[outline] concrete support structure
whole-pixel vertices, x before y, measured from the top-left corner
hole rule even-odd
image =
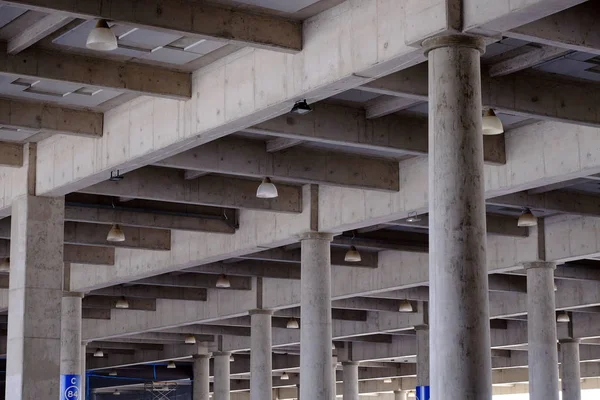
[[[194,355],[193,372],[194,376],[193,383],[193,400],[209,400],[210,397],[209,392],[210,394],[209,380],[210,376],[209,365],[210,355],[206,354],[200,355]]]
[[[581,400],[581,382],[580,353],[579,349],[580,341],[577,339],[565,339],[560,341],[560,358],[561,368],[562,398],[566,400]]]
[[[12,207],[11,248],[11,264],[7,350],[6,398],[23,400],[46,399],[59,399],[59,391],[61,328],[60,317],[62,308],[64,199],[40,197],[25,195],[15,200]]]
[[[250,386],[250,400],[272,400],[272,354],[271,350],[272,344],[272,310],[255,309],[250,311],[251,321],[251,343],[250,366],[251,375]]]
[[[78,378],[77,383],[69,382],[64,383],[69,385],[61,389],[61,394],[68,387],[77,387],[79,393],[77,398],[82,398],[83,394],[82,387],[82,358],[81,354],[82,346],[82,302],[83,294],[74,292],[65,292],[62,299],[61,330],[60,364],[61,384],[64,382],[62,376],[74,376]]]
[[[214,361],[214,381],[213,400],[230,400],[230,362],[231,352],[217,352],[213,353]]]
[[[554,280],[554,271],[557,263],[547,262],[532,262],[524,264],[527,274],[528,341],[529,387],[531,400],[559,400],[558,362]]]
[[[325,233],[310,232],[301,236],[301,331],[300,398],[315,400],[331,400],[335,392],[332,376],[332,327],[331,304],[331,266],[330,243],[333,235]]]
[[[430,275],[430,341],[434,356],[431,360],[431,397],[449,400],[473,400],[490,399],[492,394],[488,286],[486,262],[486,228],[483,171],[483,144],[481,120],[481,105],[480,56],[485,46],[482,39],[462,36],[434,37],[423,42],[429,61],[429,167]]]
[[[417,379],[416,377],[417,386],[430,386],[430,359],[429,342],[430,338],[428,326],[417,326],[416,328],[417,350]]]
[[[406,390],[395,390],[394,393],[394,400],[408,400],[408,391]]]
[[[343,370],[343,400],[359,400],[358,370],[358,363],[349,361],[349,362],[342,362]]]
[[[80,354],[81,360],[81,394],[80,398],[83,400],[88,400],[87,389],[87,379],[86,356],[86,351],[87,343],[82,341],[81,346]]]

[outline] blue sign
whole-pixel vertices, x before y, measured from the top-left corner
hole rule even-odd
[[[430,400],[430,386],[417,386],[416,389],[416,399],[419,400]]]
[[[81,400],[81,375],[61,375],[60,386],[60,400]]]

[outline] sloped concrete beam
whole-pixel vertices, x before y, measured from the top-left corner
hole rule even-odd
[[[7,47],[7,53],[13,55],[18,53],[33,45],[47,36],[61,28],[73,20],[72,18],[64,15],[56,14],[49,14],[31,26],[21,32],[9,40]]]
[[[114,265],[115,259],[115,247],[86,246],[66,244],[64,247],[64,261],[71,263],[89,264],[110,265]]]
[[[563,56],[571,52],[570,50],[566,50],[563,48],[545,45],[527,52],[493,64],[488,67],[489,76],[494,77],[506,75],[526,69]]]
[[[240,259],[288,263],[300,264],[301,261],[300,250],[286,250],[282,248],[276,248],[239,256]],[[335,247],[331,247],[331,259],[332,265],[355,267],[377,268],[378,262],[378,257],[376,252],[365,252],[361,253],[361,261],[351,263],[344,260],[347,250]]]
[[[596,196],[578,193],[555,191],[539,194],[530,194],[526,192],[521,192],[503,196],[495,197],[487,200],[487,204],[492,204],[498,206],[503,206],[524,207],[543,210],[551,212],[563,213],[579,215],[600,216],[600,205]]]
[[[189,288],[216,288],[216,284],[219,276],[215,274],[184,274],[182,275],[164,275],[147,278],[141,280],[133,281],[132,284],[137,285],[163,286]],[[252,281],[250,277],[232,276],[228,277],[232,290],[250,290],[252,287]]]
[[[116,304],[120,298],[118,297],[97,296],[91,295],[92,296],[87,296],[83,299],[82,308],[107,309],[116,309]],[[128,298],[129,307],[128,310],[156,311],[156,300],[150,299],[132,298]]]
[[[182,300],[197,301],[207,301],[207,289],[201,289],[183,288],[160,286],[141,285],[139,286],[114,286],[92,291],[91,295],[101,296],[135,298],[160,299]]]

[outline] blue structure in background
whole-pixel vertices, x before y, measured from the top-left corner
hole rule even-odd
[[[430,386],[417,386],[416,389],[416,399],[419,400],[430,400]]]

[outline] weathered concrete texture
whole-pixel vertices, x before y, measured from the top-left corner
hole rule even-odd
[[[398,390],[394,391],[394,400],[408,400],[408,391],[406,390]]]
[[[251,342],[250,365],[251,378],[250,381],[250,400],[272,400],[272,353],[271,349],[272,345],[272,329],[271,327],[272,311],[259,309],[250,310],[251,322]]]
[[[61,327],[60,371],[61,375],[80,375],[82,371],[81,364],[81,351],[82,331],[81,327],[82,321],[82,294],[78,293],[68,292],[63,295],[62,302]]]
[[[332,378],[332,347],[331,281],[330,244],[332,238],[331,234],[311,232],[301,236],[301,338],[300,397],[315,400],[331,400],[335,391]]]
[[[218,352],[213,354],[214,362],[214,385],[213,396],[214,400],[230,400],[230,360],[231,352]]]
[[[555,263],[547,262],[532,262],[523,265],[527,272],[528,338],[529,382],[531,400],[559,400],[559,395],[557,339],[555,305],[554,276]]]
[[[358,362],[342,362],[343,370],[343,400],[359,400],[358,370]]]
[[[12,213],[10,296],[9,305],[6,399],[35,400],[42,398],[53,399],[59,398],[59,387],[61,335],[60,317],[61,313],[63,269],[63,231],[64,199],[23,196],[14,201]]]
[[[423,45],[428,52],[429,62],[429,164],[430,274],[430,325],[432,396],[452,400],[478,400],[491,398],[491,370],[488,283],[486,272],[486,228],[484,186],[483,143],[481,131],[481,109],[480,54],[484,46],[483,41],[458,35],[426,40]]]
[[[209,365],[210,355],[202,355],[194,355],[193,372],[193,400],[210,400],[210,376]]]
[[[576,339],[565,339],[560,341],[560,361],[562,392],[562,398],[572,400],[581,400],[580,361],[580,341]]]
[[[430,341],[429,326],[416,326],[417,352],[417,386],[430,386]]]

